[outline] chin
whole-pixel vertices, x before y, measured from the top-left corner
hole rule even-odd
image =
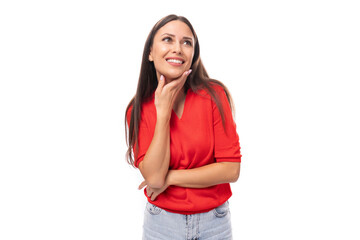
[[[176,79],[182,76],[182,74],[186,71],[184,70],[180,70],[182,71],[167,72],[163,74],[166,79],[171,80]]]
[[[171,81],[176,79],[180,77],[182,75],[173,76],[175,75],[164,75],[166,80],[167,80]]]

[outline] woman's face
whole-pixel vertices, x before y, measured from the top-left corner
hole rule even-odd
[[[176,20],[168,23],[158,30],[154,37],[152,46],[150,50],[149,60],[154,62],[155,67],[158,79],[160,78],[160,75],[164,75],[167,82],[177,78],[181,76],[185,71],[190,69],[194,53],[194,37],[189,27],[185,23],[181,21]]]

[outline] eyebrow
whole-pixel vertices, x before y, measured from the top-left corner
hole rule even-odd
[[[175,35],[169,33],[165,33],[160,36],[166,35],[170,35],[169,36],[175,37]],[[183,39],[187,39],[193,41],[193,38],[185,36],[184,35]]]

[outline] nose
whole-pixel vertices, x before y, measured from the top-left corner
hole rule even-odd
[[[181,54],[182,53],[181,44],[180,42],[175,42],[173,45],[173,53]]]

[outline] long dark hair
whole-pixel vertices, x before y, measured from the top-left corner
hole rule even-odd
[[[139,124],[141,119],[141,106],[143,102],[151,96],[156,89],[158,84],[155,68],[153,62],[149,61],[150,48],[152,47],[154,37],[158,30],[166,24],[172,21],[177,20],[184,22],[190,29],[194,37],[194,54],[191,66],[192,72],[188,77],[184,85],[184,89],[185,93],[190,87],[193,92],[198,92],[201,88],[207,91],[217,106],[220,112],[223,124],[224,126],[225,118],[224,111],[218,96],[215,91],[210,85],[215,84],[220,85],[224,90],[232,110],[233,108],[232,100],[230,94],[226,87],[220,82],[214,79],[210,79],[200,57],[200,48],[197,36],[190,22],[184,16],[168,15],[156,23],[150,32],[145,43],[142,59],[141,67],[136,94],[135,95],[127,106],[125,114],[125,130],[128,149],[126,155],[127,160],[130,165],[134,166],[134,156],[137,152],[137,148]],[[128,131],[127,130],[127,115],[131,106],[133,106]],[[133,154],[133,148],[134,150],[134,155]]]

